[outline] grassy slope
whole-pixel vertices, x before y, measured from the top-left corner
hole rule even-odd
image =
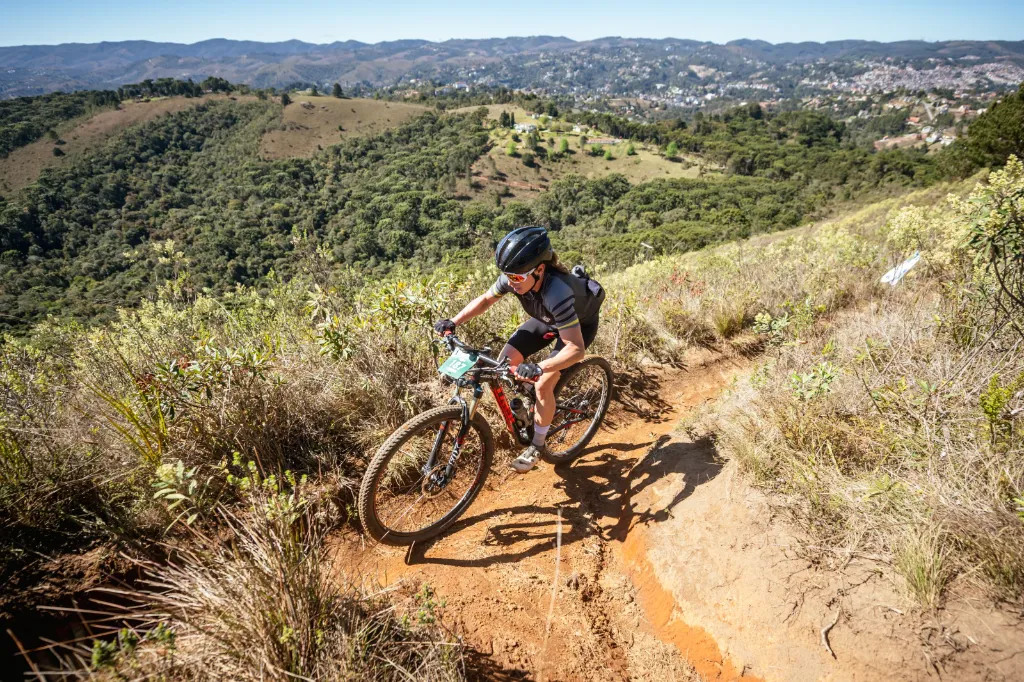
[[[967,185],[941,187],[873,204],[826,223],[654,261],[600,277],[609,292],[594,352],[610,357],[622,369],[652,360],[675,362],[689,346],[729,344],[742,330],[760,327],[766,350],[764,365],[694,426],[710,431],[724,454],[738,459],[756,482],[779,493],[826,555],[869,550],[925,604],[939,604],[955,578],[980,584],[989,594],[1019,600],[1023,543],[1011,500],[1024,486],[1020,436],[998,425],[998,439],[977,402],[995,372],[1010,378],[1024,371],[1019,354],[956,337],[957,313],[940,284],[957,273],[922,265],[895,291],[876,282],[907,248],[883,229],[904,205],[941,206],[946,191],[965,192]],[[182,302],[169,287],[160,303],[144,305],[101,332],[46,324],[32,338],[9,344],[0,360],[7,406],[0,422],[1,452],[16,453],[0,482],[6,567],[23,564],[27,547],[73,547],[94,540],[153,538],[183,509],[212,525],[221,513],[213,495],[225,473],[219,464],[237,450],[270,472],[286,468],[310,473],[309,487],[282,483],[299,518],[329,502],[360,470],[361,456],[409,414],[438,399],[431,390],[435,373],[428,342],[432,320],[451,313],[488,284],[494,274],[482,266],[480,272],[458,281],[440,276],[384,280],[354,294],[342,281],[320,280],[323,289],[314,295],[298,280],[262,296],[252,292]],[[463,329],[470,341],[506,337],[522,317],[517,307],[507,303]],[[224,570],[242,576],[249,568],[203,564],[175,577],[183,593],[217,581]],[[152,496],[152,481],[162,480],[187,493],[183,508],[171,512]],[[937,409],[920,417],[918,379],[937,386],[952,378],[952,389],[934,393]],[[958,217],[940,214],[921,244],[929,254],[945,243],[941,225],[959,225]],[[331,658],[330,651],[312,641],[307,673]],[[218,623],[212,606],[198,605],[190,621]],[[199,493],[188,492],[189,479],[216,482]],[[862,379],[888,402],[879,407],[863,389]],[[197,470],[189,477],[174,473],[177,461]],[[84,535],[77,520],[103,518]],[[236,674],[257,669],[245,658],[236,662]],[[821,363],[832,363],[834,378],[822,380]],[[968,372],[953,372],[967,356],[975,359]],[[754,319],[765,311],[786,326]],[[288,651],[264,654],[279,665]],[[231,491],[218,493],[222,504],[238,498]],[[159,418],[159,410],[172,410],[173,419]],[[308,590],[320,584],[314,570]]]
[[[120,109],[104,111],[86,118],[73,121],[59,127],[58,132],[66,144],[59,148],[66,154],[60,158],[53,155],[54,143],[47,139],[41,139],[15,150],[5,158],[0,159],[0,195],[9,196],[36,180],[43,169],[64,167],[72,163],[82,155],[98,147],[131,126],[153,120],[163,115],[194,107],[205,101],[228,99],[226,95],[208,95],[200,98],[156,98],[147,102],[123,102]],[[234,97],[243,101],[251,101],[256,97]]]
[[[736,273],[729,283],[702,283],[700,255],[677,259],[673,272],[697,270],[692,279],[704,294],[680,296],[675,308],[689,315],[712,305],[712,323],[721,329],[766,312],[755,324],[769,348],[754,374],[699,420],[697,427],[716,439],[721,453],[737,459],[757,484],[775,492],[780,505],[806,531],[809,552],[827,565],[842,566],[852,553],[874,557],[885,570],[901,579],[909,596],[928,608],[938,607],[950,596],[969,592],[1019,604],[1024,591],[1024,443],[1011,415],[1024,405],[1024,356],[1019,351],[1023,339],[993,314],[994,283],[972,266],[975,254],[964,247],[963,235],[972,218],[946,205],[944,190],[966,195],[972,183],[941,187],[878,204],[819,226],[720,249],[719,268]],[[877,282],[882,273],[919,248],[925,258],[896,289]],[[919,205],[917,210],[896,210],[908,204]]]
[[[261,158],[272,159],[311,156],[321,149],[326,148],[350,137],[378,134],[390,128],[396,127],[428,109],[419,105],[380,101],[369,99],[341,99],[325,96],[294,95],[292,104],[285,108],[282,125],[278,129],[265,132],[260,145]],[[312,108],[302,107],[303,102],[311,104]]]
[[[474,186],[465,188],[468,195],[474,198],[488,197],[496,191],[505,196],[521,200],[534,198],[549,187],[550,183],[569,173],[575,173],[591,179],[614,173],[623,174],[631,183],[636,184],[656,179],[697,178],[701,175],[700,160],[695,157],[683,158],[677,161],[668,161],[654,146],[635,144],[636,156],[627,156],[625,143],[610,146],[615,158],[609,162],[603,156],[590,154],[590,143],[582,150],[579,145],[581,135],[573,132],[554,130],[559,121],[553,119],[546,128],[539,130],[542,146],[550,152],[556,152],[563,137],[569,142],[570,154],[566,157],[539,161],[533,167],[524,165],[521,154],[527,150],[522,142],[518,143],[519,156],[509,157],[506,149],[513,131],[494,126],[491,131],[492,149],[474,165]],[[489,105],[487,119],[496,123],[502,112],[512,113],[518,123],[540,123],[521,107],[511,105]],[[592,138],[607,137],[602,133],[584,130],[584,134]],[[480,107],[465,107],[454,111],[465,113],[473,112]],[[556,141],[553,147],[546,143],[550,136]]]

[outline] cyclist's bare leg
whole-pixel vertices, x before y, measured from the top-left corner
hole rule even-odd
[[[534,419],[535,425],[543,427],[551,424],[556,411],[556,401],[554,395],[554,390],[560,376],[560,371],[545,371],[535,384],[535,393],[537,397],[537,404],[535,408]]]
[[[548,425],[552,422],[556,409],[556,404],[554,396],[554,389],[561,373],[557,371],[549,371],[542,375],[535,385],[535,393],[537,397],[537,404],[535,408],[534,419],[535,425],[543,427]],[[499,357],[507,357],[511,368],[515,368],[524,361],[523,355],[513,346],[506,344]]]
[[[502,358],[507,357],[509,360],[510,367],[515,368],[524,361],[523,355],[513,346],[509,344],[506,344],[499,355],[499,360]]]

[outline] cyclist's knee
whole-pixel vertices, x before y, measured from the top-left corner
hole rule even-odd
[[[511,366],[516,366],[524,361],[523,355],[513,346],[509,344],[506,344],[501,352],[500,357],[507,357]]]

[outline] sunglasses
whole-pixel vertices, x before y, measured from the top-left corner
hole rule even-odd
[[[518,284],[523,282],[530,276],[534,273],[537,268],[535,268],[525,273],[503,273],[508,279],[511,283]]]

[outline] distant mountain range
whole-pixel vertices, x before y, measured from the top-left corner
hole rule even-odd
[[[314,44],[295,40],[271,43],[217,39],[190,44],[131,41],[45,46],[0,47],[0,98],[82,88],[114,88],[121,84],[165,77],[201,79],[211,75],[259,87],[281,86],[297,82],[388,85],[409,77],[445,78],[469,73],[479,81],[525,88],[544,84],[523,81],[508,64],[528,64],[539,58],[557,65],[559,60],[598,56],[605,66],[631,67],[640,61],[655,62],[670,54],[683,63],[721,69],[753,63],[771,67],[827,61],[890,60],[927,67],[928,62],[970,59],[972,63],[1009,62],[1024,67],[1024,41],[906,41],[887,43],[856,40],[773,44],[757,40],[738,40],[723,44],[690,40],[607,38],[582,42],[552,35],[438,42],[406,40],[370,44],[354,41]],[[529,80],[539,76],[530,71]]]

